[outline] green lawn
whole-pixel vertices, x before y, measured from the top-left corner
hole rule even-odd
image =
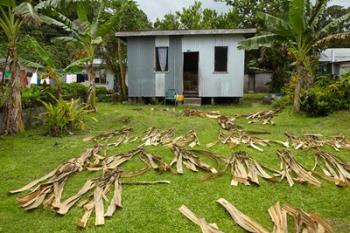
[[[203,172],[195,173],[185,169],[185,175],[161,174],[151,172],[132,179],[143,180],[167,179],[171,181],[171,185],[145,186],[123,186],[123,209],[117,210],[113,217],[102,227],[94,227],[94,216],[92,216],[85,232],[200,232],[200,229],[180,214],[177,209],[184,204],[208,221],[217,223],[220,229],[225,232],[244,232],[231,219],[224,209],[215,202],[220,197],[227,199],[243,212],[255,219],[268,229],[272,229],[272,223],[267,211],[276,201],[290,204],[310,212],[317,212],[332,222],[335,232],[350,232],[350,189],[340,188],[329,182],[322,181],[322,188],[307,185],[297,184],[293,187],[289,187],[286,181],[279,183],[272,183],[262,180],[260,186],[244,186],[230,187],[230,174],[208,181],[202,181]],[[132,127],[136,134],[141,134],[150,126],[164,128],[175,127],[178,136],[191,129],[196,130],[203,148],[205,144],[213,141],[217,138],[219,126],[215,120],[195,117],[188,118],[181,115],[182,106],[174,111],[161,111],[165,106],[106,104],[98,104],[97,123],[89,120],[86,130],[75,135],[58,138],[43,136],[43,129],[39,127],[19,135],[0,138],[0,162],[1,166],[0,179],[0,232],[80,232],[74,223],[84,213],[80,207],[73,207],[67,215],[62,217],[41,207],[31,212],[26,212],[17,205],[15,198],[20,195],[8,195],[7,191],[20,187],[32,180],[49,172],[59,164],[70,158],[79,156],[87,147],[91,147],[94,143],[81,141],[85,137],[125,126]],[[238,124],[250,130],[265,130],[272,133],[261,137],[272,139],[285,139],[284,132],[288,131],[295,134],[312,133],[321,133],[328,136],[343,134],[350,138],[350,112],[338,112],[323,118],[309,118],[302,115],[295,115],[288,108],[274,119],[276,126],[255,124],[250,126],[245,119],[237,120]],[[263,164],[273,168],[279,168],[279,160],[276,155],[277,145],[266,148],[265,152],[258,152],[243,145],[233,150],[224,145],[217,145],[209,150],[228,157],[234,151],[242,150],[246,151]],[[248,113],[268,109],[269,106],[252,102],[256,99],[251,96],[238,105],[200,107],[204,110],[218,110],[225,114]],[[76,192],[88,178],[99,175],[99,172],[83,172],[72,177],[65,186],[64,199]],[[313,151],[296,151],[297,160],[310,169],[313,163]],[[160,155],[169,163],[172,158],[172,152],[162,147],[149,147],[148,150]],[[124,144],[109,154],[127,151],[136,147],[140,143]],[[125,167],[126,170],[138,169],[142,165],[136,160],[131,160]],[[335,153],[347,161],[350,161],[350,150]],[[131,119],[127,124],[123,123],[126,118]]]

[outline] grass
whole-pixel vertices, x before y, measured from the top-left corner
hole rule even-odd
[[[93,215],[85,232],[200,232],[199,228],[182,216],[177,210],[183,203],[200,216],[205,217],[208,221],[217,223],[223,232],[244,232],[231,219],[224,209],[215,202],[221,196],[268,229],[272,229],[272,223],[266,210],[277,201],[290,204],[310,212],[317,212],[332,222],[335,232],[350,232],[350,189],[336,187],[334,184],[324,181],[321,188],[299,184],[289,187],[286,181],[275,184],[261,180],[261,186],[245,186],[231,187],[229,174],[209,181],[200,180],[205,174],[201,172],[195,174],[186,169],[182,176],[152,172],[132,179],[141,180],[149,180],[166,179],[171,181],[171,185],[145,186],[123,186],[123,209],[117,211],[111,219],[107,220],[104,227],[95,227]],[[85,137],[125,126],[133,127],[135,134],[142,134],[150,125],[162,128],[175,127],[178,136],[191,129],[196,130],[202,146],[217,139],[219,127],[215,120],[195,117],[189,118],[181,116],[181,106],[174,113],[170,106],[170,111],[163,111],[164,106],[98,104],[97,122],[88,122],[86,130],[75,135],[56,138],[44,136],[42,128],[31,129],[19,135],[0,138],[0,163],[2,167],[0,174],[0,232],[79,232],[74,223],[83,213],[81,208],[75,207],[64,217],[58,216],[48,210],[41,207],[31,212],[26,212],[17,205],[15,195],[8,195],[7,191],[20,187],[34,179],[45,174],[66,160],[77,156],[88,147],[92,146],[92,142],[82,142]],[[288,131],[295,134],[312,133],[321,133],[328,136],[343,134],[350,138],[350,112],[338,112],[323,118],[311,118],[294,114],[288,108],[274,119],[276,126],[255,124],[250,126],[245,119],[238,120],[238,124],[250,130],[265,130],[272,133],[261,137],[272,139],[284,139],[284,132]],[[235,151],[242,150],[246,151],[263,164],[278,169],[279,161],[276,155],[277,145],[266,148],[265,152],[258,152],[244,146],[232,149],[224,145],[218,145],[210,149],[219,154],[227,156]],[[247,113],[268,109],[269,106],[257,103],[252,95],[240,105],[227,106],[203,106],[201,110],[218,110],[225,114]],[[64,192],[64,198],[73,194],[82,186],[86,179],[99,175],[99,173],[83,172],[69,179]],[[313,161],[312,151],[293,151],[301,163],[311,169]],[[170,150],[160,147],[151,147],[146,149],[161,155],[168,163],[173,156]],[[127,151],[136,147],[137,143],[121,145],[109,154]],[[141,164],[133,159],[125,167],[125,171],[140,168]],[[349,162],[350,151],[333,152]]]

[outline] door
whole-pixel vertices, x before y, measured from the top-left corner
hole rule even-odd
[[[184,53],[183,74],[183,79],[184,95],[187,97],[198,97],[198,72],[199,56],[199,52],[186,52]]]

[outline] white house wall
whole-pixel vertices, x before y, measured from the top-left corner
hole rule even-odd
[[[244,50],[240,50],[237,48],[239,41],[244,38],[240,36],[187,36],[182,38],[182,52],[199,52],[199,96],[204,97],[239,97],[243,96],[244,72],[244,63],[245,55]],[[228,72],[214,72],[215,56],[215,46],[228,46]]]

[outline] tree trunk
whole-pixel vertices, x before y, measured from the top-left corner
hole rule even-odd
[[[122,40],[118,39],[118,56],[120,75],[119,84],[120,82],[120,88],[123,99],[127,97],[127,89],[125,81],[125,69],[124,65],[122,61],[123,59],[122,54],[122,50],[121,45],[122,47],[121,41]]]
[[[20,132],[24,131],[23,115],[22,111],[21,94],[21,85],[19,76],[17,74],[18,68],[16,48],[11,48],[9,55],[11,61],[10,66],[11,75],[10,86],[11,90],[10,91],[10,95],[4,106],[5,120],[5,129],[6,133],[11,134]]]
[[[297,64],[297,69],[296,76],[295,76],[297,79],[295,85],[294,91],[293,106],[293,111],[297,113],[300,112],[300,96],[302,84],[302,79],[304,74],[303,72],[303,68],[301,64]]]
[[[93,61],[92,61],[88,69],[89,82],[89,86],[88,93],[87,102],[88,108],[93,111],[96,111],[96,89],[95,78],[95,74],[93,66]]]

